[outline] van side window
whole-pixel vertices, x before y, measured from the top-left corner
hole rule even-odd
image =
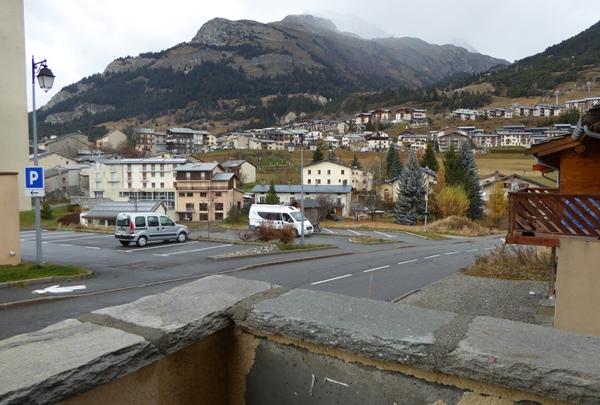
[[[283,220],[289,223],[293,223],[294,222],[292,218],[291,219],[290,215],[284,213],[283,216]]]
[[[281,220],[281,215],[280,213],[264,212],[258,212],[258,215],[262,218],[266,220],[270,220],[275,221]]]
[[[157,216],[149,216],[148,219],[148,226],[150,227],[159,226],[159,221]]]
[[[175,225],[173,221],[169,218],[165,216],[161,216],[160,218],[160,222],[162,226],[173,226]]]
[[[146,222],[145,217],[141,216],[139,216],[135,218],[135,227],[146,227]]]

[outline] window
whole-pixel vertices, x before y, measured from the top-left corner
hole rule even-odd
[[[181,192],[177,194],[179,195],[177,196],[181,197],[185,197],[186,193],[183,193]]]
[[[186,175],[186,179],[189,180],[191,179],[191,172],[186,172],[185,175]]]
[[[161,216],[160,218],[160,222],[162,226],[173,226],[175,225],[173,221],[169,218],[165,216]]]
[[[186,197],[193,197],[193,193],[189,192],[187,194],[186,192]]]
[[[160,164],[160,170],[163,171],[164,171],[164,164]]]
[[[327,181],[327,184],[331,184],[331,180],[329,178]]]
[[[219,212],[215,213],[215,220],[223,220],[224,216],[222,212]]]
[[[328,169],[327,172],[328,176],[329,175],[331,174],[331,170]]]
[[[311,171],[309,168],[308,170],[308,175],[312,174],[311,173]]]
[[[215,195],[217,197],[221,197],[222,196],[222,192],[216,192]]]
[[[145,228],[146,226],[146,221],[145,217],[141,216],[139,216],[135,218],[135,226],[136,228],[143,227]]]
[[[154,182],[151,183],[152,188],[155,188],[156,187]]]
[[[206,192],[201,192],[200,195],[201,198],[205,198],[206,196]]]
[[[342,169],[341,172],[342,176],[343,175],[345,174],[345,170]]]
[[[155,171],[155,164],[151,164],[151,171]]]
[[[318,170],[318,174],[320,175],[321,174],[321,170]]]
[[[199,210],[202,211],[208,211],[208,204],[206,203],[199,203]]]
[[[95,198],[102,198],[103,196],[103,191],[95,191],[94,194]]]
[[[200,213],[199,217],[201,221],[204,220],[208,221],[208,213]]]
[[[218,211],[223,211],[223,203],[215,203],[215,210]]]
[[[159,225],[159,223],[158,216],[149,216],[148,219],[148,227],[158,227]]]
[[[160,177],[164,177],[164,172],[161,172],[160,175]]]
[[[321,184],[321,180],[319,179],[316,180],[317,184]]]
[[[164,187],[164,182],[161,182],[160,184],[160,188],[163,189]]]
[[[194,209],[194,204],[192,203],[186,203],[186,211],[193,211]]]

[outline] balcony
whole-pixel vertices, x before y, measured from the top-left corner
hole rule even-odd
[[[181,191],[191,190],[200,191],[226,191],[230,190],[229,186],[227,182],[220,182],[204,180],[178,180],[175,184],[176,190]]]
[[[567,237],[584,238],[600,238],[600,195],[564,194],[555,189],[531,188],[509,193],[509,223],[508,234],[506,239],[507,243],[549,246],[555,247],[559,245],[559,238]]]

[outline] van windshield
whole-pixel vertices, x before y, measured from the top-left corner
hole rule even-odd
[[[301,212],[296,211],[288,213],[293,217],[293,219],[296,221],[301,221],[302,219],[302,217]]]
[[[129,226],[129,222],[130,220],[128,216],[118,216],[116,221],[116,225],[120,227],[125,227]]]

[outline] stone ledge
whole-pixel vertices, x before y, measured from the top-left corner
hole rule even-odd
[[[156,295],[144,297],[128,304],[100,309],[79,319],[93,322],[103,325],[118,328],[130,333],[138,334],[154,344],[162,352],[166,354],[177,351],[232,324],[230,312],[233,306],[252,296],[272,289],[274,285],[265,282],[239,279],[231,277],[217,275],[204,278],[197,281],[182,285]]]
[[[69,319],[50,326],[38,331],[12,337],[0,342],[0,363],[3,371],[0,375],[0,403],[7,404],[27,403],[34,404],[54,403],[135,371],[146,365],[158,360],[162,357],[156,348],[139,336],[130,334],[114,329]]]

